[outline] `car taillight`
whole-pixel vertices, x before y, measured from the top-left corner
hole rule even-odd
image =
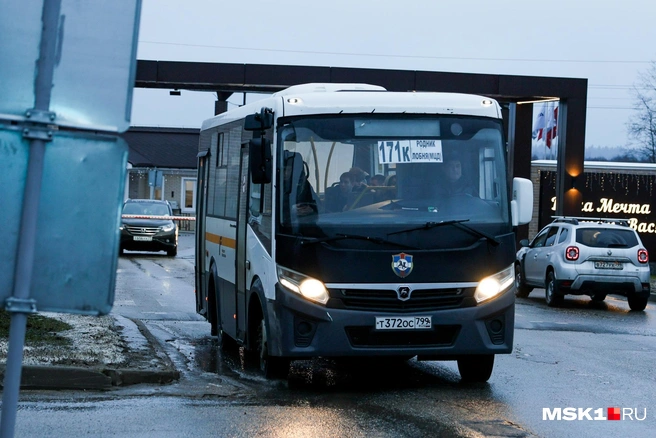
[[[579,256],[579,251],[578,247],[574,246],[570,246],[566,248],[565,254],[565,258],[570,261],[574,261],[578,260]]]
[[[638,252],[637,257],[639,262],[642,263],[648,263],[649,259],[648,255],[648,251],[645,249],[639,249]]]

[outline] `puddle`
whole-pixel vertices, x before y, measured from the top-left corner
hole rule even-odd
[[[282,384],[291,390],[324,391],[365,391],[390,390],[446,383],[439,370],[433,374],[433,367],[422,366],[414,359],[408,360],[360,359],[337,360],[321,358],[292,361],[287,380],[268,380],[264,378],[256,364],[246,360],[243,347],[231,346],[223,349],[216,338],[207,337],[194,341],[195,352],[193,356],[197,367],[202,371],[250,382],[255,382],[266,385],[272,385],[279,389]]]

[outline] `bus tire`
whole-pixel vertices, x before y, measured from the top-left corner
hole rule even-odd
[[[284,378],[288,377],[290,363],[289,359],[279,357],[269,356],[268,351],[267,330],[264,318],[261,318],[257,331],[256,344],[257,357],[259,360],[259,365],[261,371],[267,379]]]
[[[473,355],[460,357],[457,361],[459,371],[463,382],[487,382],[492,373],[494,365],[494,354],[488,354],[484,355]]]

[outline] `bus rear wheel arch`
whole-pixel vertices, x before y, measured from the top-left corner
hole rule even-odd
[[[221,314],[219,296],[219,292],[216,286],[215,275],[211,274],[208,282],[207,319],[211,327],[211,336],[217,336],[220,345],[222,349],[231,348],[236,348],[239,344],[223,330],[221,322]]]

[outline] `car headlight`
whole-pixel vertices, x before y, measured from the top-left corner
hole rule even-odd
[[[165,225],[161,227],[160,226],[161,231],[165,232],[169,232],[173,230],[174,230],[175,226],[172,222],[171,224]]]
[[[280,284],[287,289],[304,297],[309,300],[325,305],[329,298],[328,292],[323,283],[320,281],[291,270],[282,267],[278,267],[278,279]]]
[[[123,231],[125,227],[122,223],[119,227],[119,230],[122,231]]]
[[[475,291],[474,297],[478,303],[488,300],[504,292],[513,285],[515,276],[514,271],[514,265],[510,265],[509,267],[480,281]]]

